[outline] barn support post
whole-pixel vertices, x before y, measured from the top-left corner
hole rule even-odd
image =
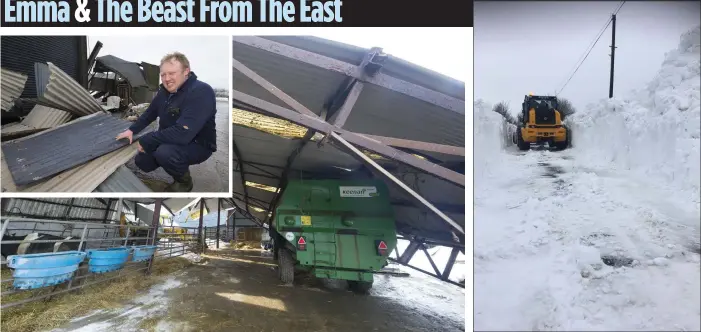
[[[203,215],[204,203],[204,199],[200,198],[199,219],[198,235],[200,246],[201,244],[201,252],[204,253],[205,242],[205,238],[203,228]]]
[[[221,205],[221,198],[218,198],[217,203],[217,220],[216,239],[216,248],[219,249],[220,233],[220,229]]]
[[[121,215],[123,208],[123,198],[120,197],[118,200],[118,205],[116,208],[116,221],[121,224]]]
[[[0,231],[0,241],[2,240],[10,222],[10,221],[9,217],[2,225],[2,227]]]
[[[125,235],[124,246],[127,246],[130,233],[130,225],[127,224],[126,226]]]
[[[157,245],[156,241],[158,237],[158,227],[160,223],[160,215],[161,207],[163,200],[162,198],[158,198],[155,203],[154,212],[152,221],[153,231],[154,233],[152,239],[152,245]],[[149,261],[148,266],[146,270],[146,275],[150,275],[152,270],[153,262],[155,259],[155,252],[154,255]]]

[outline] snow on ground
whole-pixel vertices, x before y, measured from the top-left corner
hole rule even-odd
[[[169,305],[171,304],[167,295],[168,290],[182,286],[182,282],[175,279],[175,277],[171,276],[161,283],[151,287],[148,293],[136,298],[127,306],[114,311],[104,310],[99,310],[87,316],[81,317],[71,320],[70,327],[63,329],[57,329],[52,332],[74,331],[75,332],[108,332],[135,331],[139,330],[141,322],[145,319],[151,317],[161,317],[167,313]],[[159,331],[173,331],[164,326],[160,326],[156,328]]]
[[[475,102],[475,193],[474,262],[475,330],[701,330],[701,273],[699,251],[699,129],[699,32],[697,28],[682,38],[679,49],[670,53],[655,81],[633,98],[601,102],[573,117],[574,148],[563,152],[531,151],[525,153],[510,149],[501,149],[502,121],[485,102]]]

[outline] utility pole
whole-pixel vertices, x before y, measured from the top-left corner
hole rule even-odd
[[[612,21],[612,38],[611,51],[610,58],[611,56],[610,73],[610,81],[609,94],[609,98],[613,97],[614,74],[615,52],[616,47],[615,44],[616,18],[616,14],[613,14],[611,19]]]

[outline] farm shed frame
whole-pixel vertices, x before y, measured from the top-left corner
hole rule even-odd
[[[313,37],[265,36],[233,36],[233,100],[235,108],[285,120],[308,129],[302,139],[290,139],[238,125],[233,127],[235,162],[233,199],[236,205],[263,224],[269,225],[274,209],[290,178],[350,178],[374,175],[389,182],[399,235],[411,243],[405,252],[397,256],[396,262],[406,265],[420,248],[426,253],[435,273],[413,268],[447,281],[459,251],[464,252],[465,209],[464,204],[465,177],[464,172],[465,149],[464,145],[465,97],[464,83],[436,73],[383,53],[381,48],[364,49]],[[426,251],[424,246],[432,244],[454,248],[447,265],[441,272]],[[248,186],[249,181],[273,188],[268,190]]]

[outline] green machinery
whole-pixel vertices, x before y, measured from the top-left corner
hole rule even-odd
[[[287,185],[276,208],[273,233],[280,278],[284,283],[293,283],[295,267],[309,271],[318,278],[338,279],[347,280],[350,290],[365,294],[372,286],[374,273],[386,266],[389,254],[396,246],[397,241],[393,210],[389,198],[389,191],[383,182],[371,180],[350,181],[328,180],[291,180]]]

